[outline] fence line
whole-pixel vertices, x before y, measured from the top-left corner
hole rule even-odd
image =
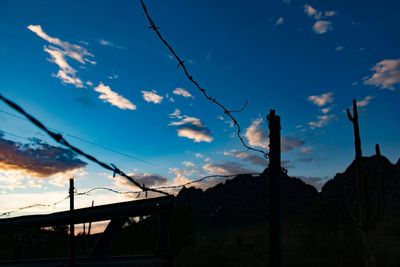
[[[55,208],[55,206],[59,204],[68,199],[69,199],[69,195],[68,195],[62,199],[59,200],[51,204],[41,204],[39,203],[26,206],[21,207],[14,210],[8,211],[0,214],[0,218],[2,216],[8,216],[12,214],[23,210],[32,208],[37,207],[51,207]]]
[[[181,67],[184,73],[187,78],[204,96],[208,100],[216,105],[221,108],[224,113],[230,118],[237,130],[236,134],[243,146],[249,150],[256,151],[254,152],[262,153],[265,158],[268,158],[268,153],[260,149],[257,149],[246,144],[241,134],[241,127],[237,120],[232,113],[241,112],[247,105],[248,101],[246,101],[244,105],[241,109],[237,110],[232,110],[228,109],[218,100],[214,97],[208,94],[208,92],[202,87],[200,85],[193,77],[189,72],[185,64],[185,63],[172,47],[166,40],[162,35],[159,30],[159,28],[154,22],[148,11],[147,7],[143,0],[140,0],[142,8],[145,14],[150,25],[149,28],[153,30],[156,34],[160,40],[167,48],[173,56],[174,56],[178,63],[177,68]]]
[[[182,188],[195,183],[199,183],[211,178],[230,178],[242,175],[261,175],[261,173],[240,173],[242,174],[222,175],[213,175],[205,176],[199,179],[187,182],[183,184],[170,186],[164,186],[150,188],[155,190],[168,189],[173,189]],[[76,196],[86,196],[95,191],[101,191],[99,190],[108,191],[117,194],[123,195],[136,194],[138,199],[144,191],[120,191],[107,187],[95,187],[83,192],[79,192],[77,191],[73,194]],[[32,208],[37,207],[54,207],[69,198],[69,194],[67,196],[60,200],[56,202],[49,204],[45,204],[39,203],[21,207],[13,210],[2,213],[0,213],[0,217],[4,216],[8,216],[12,214],[23,210]],[[181,203],[178,203],[182,206],[186,206]],[[201,214],[204,216],[211,216],[209,215]],[[199,213],[201,212],[196,212]]]

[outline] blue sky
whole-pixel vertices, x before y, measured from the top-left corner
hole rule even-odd
[[[235,115],[242,127],[245,141],[259,149],[267,148],[265,116],[272,107],[281,116],[284,152],[282,157],[291,175],[330,178],[349,164],[354,156],[352,128],[344,113],[354,97],[359,101],[361,133],[365,155],[372,155],[375,143],[381,144],[382,153],[395,163],[399,157],[400,37],[396,31],[400,26],[396,11],[400,6],[396,1],[275,1],[177,1],[147,1],[150,13],[163,34],[184,60],[193,76],[208,92],[230,109],[239,109],[247,99],[247,109]],[[209,174],[224,174],[247,171],[262,171],[265,166],[260,155],[245,151],[235,135],[235,130],[219,108],[207,101],[176,67],[177,63],[151,30],[138,1],[0,1],[0,31],[2,38],[0,45],[0,90],[3,95],[15,101],[50,127],[58,130],[75,145],[107,162],[113,162],[139,179],[156,185],[177,184]],[[50,174],[26,166],[26,154],[20,146],[32,142],[24,138],[38,138],[52,146],[57,146],[35,127],[4,112],[16,113],[2,104],[0,115],[2,140],[13,141],[19,149],[0,165],[0,187],[3,195],[1,208],[6,210],[6,203],[17,198],[15,206],[32,203],[32,197],[48,194],[49,201],[56,201],[54,194],[63,196],[66,192],[65,178],[71,175],[78,177],[77,186],[80,190],[97,186],[108,186],[122,190],[132,188],[120,179],[110,179],[110,174],[92,164],[83,166],[75,159],[69,158],[70,165],[64,165]],[[138,158],[137,160],[79,141],[70,134]],[[111,195],[102,195],[100,202],[111,202],[121,200]],[[33,149],[41,144],[32,144]]]

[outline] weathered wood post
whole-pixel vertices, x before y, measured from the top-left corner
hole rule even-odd
[[[269,169],[270,200],[269,215],[269,258],[271,267],[281,267],[282,249],[282,190],[281,167],[281,136],[280,132],[281,128],[280,123],[280,116],[275,115],[275,110],[270,110],[270,113],[267,118],[269,122]]]
[[[74,245],[74,234],[75,232],[73,220],[74,202],[74,178],[70,178],[69,196],[70,198],[70,250],[70,267],[73,267],[74,265],[75,252]]]

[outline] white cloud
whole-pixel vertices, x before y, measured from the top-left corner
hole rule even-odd
[[[59,79],[65,84],[71,84],[78,88],[83,88],[84,84],[82,80],[76,75],[77,71],[73,68],[70,65],[67,61],[67,57],[80,63],[84,65],[87,61],[91,64],[96,64],[96,62],[89,59],[94,54],[89,53],[87,49],[81,46],[73,44],[63,41],[58,38],[52,37],[47,34],[43,30],[40,25],[29,25],[27,28],[41,38],[53,45],[44,46],[44,51],[50,55],[49,61],[55,64],[59,67],[59,71],[53,76]]]
[[[150,103],[159,104],[161,103],[164,97],[157,94],[157,92],[153,90],[154,91],[142,91],[143,97],[145,101]]]
[[[357,101],[357,106],[360,107],[366,107],[369,103],[374,97],[375,96],[370,95],[365,97],[362,99],[363,100]]]
[[[93,61],[88,58],[89,57],[94,57],[94,55],[90,53],[87,49],[81,46],[73,44],[63,41],[58,38],[55,38],[50,36],[46,33],[45,33],[40,25],[29,25],[27,28],[36,34],[40,37],[48,42],[61,48],[62,49],[64,54],[72,59],[84,64],[88,62],[92,64],[96,64],[97,63]]]
[[[343,51],[345,47],[343,46],[337,46],[335,50],[338,51]]]
[[[104,46],[112,47],[115,48],[122,49],[125,47],[119,46],[110,41],[104,39],[100,39],[99,41],[99,45],[100,44]]]
[[[364,81],[364,84],[371,85],[378,87],[382,89],[394,90],[394,85],[400,84],[400,58],[398,59],[386,59],[379,62],[374,66],[371,70],[375,72],[372,76]]]
[[[170,117],[173,118],[179,119],[179,121],[173,121],[169,123],[169,126],[177,126],[177,132],[178,136],[183,137],[194,140],[194,142],[212,142],[213,138],[209,129],[203,124],[199,118],[187,116],[188,115],[180,115],[181,113],[179,109],[175,109],[174,113],[170,114]]]
[[[173,90],[173,94],[178,95],[189,98],[189,97],[191,98],[195,98],[191,95],[192,94],[185,89],[181,88],[177,88]]]
[[[326,114],[330,112],[332,108],[330,107],[326,107],[328,108],[322,108],[321,111],[323,114]]]
[[[55,64],[59,67],[59,69],[58,73],[54,76],[60,79],[63,83],[67,84],[71,84],[78,88],[82,88],[84,87],[82,81],[79,77],[75,76],[77,71],[70,66],[66,60],[63,52],[59,49],[55,47],[51,46],[46,47],[45,45],[44,50],[44,51],[48,53],[51,57],[49,61]]]
[[[329,21],[320,20],[314,23],[316,24],[313,25],[313,29],[316,33],[321,34],[323,34],[331,30],[332,30],[331,22]]]
[[[204,155],[200,153],[196,153],[195,156],[197,158],[204,158]]]
[[[261,127],[262,122],[263,122],[261,118],[258,118],[252,122],[250,126],[246,129],[245,136],[251,146],[255,147],[259,147],[263,148],[268,149],[268,145],[269,141],[268,139],[268,135],[265,130]]]
[[[195,126],[198,127],[204,127],[204,126],[200,119],[195,117],[190,117],[185,115],[185,117],[184,115],[180,121],[171,122],[169,125],[170,126],[178,126],[190,124]]]
[[[181,115],[181,110],[177,109],[175,109],[173,113],[169,114],[170,119],[171,118],[175,118],[180,119],[184,117]]]
[[[312,147],[310,146],[305,146],[301,148],[300,149],[300,153],[308,154],[309,153],[312,151]]]
[[[269,149],[269,141],[267,129],[267,126],[263,127],[263,119],[259,118],[254,120],[250,126],[246,129],[245,136],[249,144],[254,147],[260,147],[265,149]],[[283,152],[287,152],[299,147],[305,143],[301,140],[295,137],[290,136],[286,136],[281,138],[281,147]]]
[[[111,80],[116,79],[120,76],[116,74],[113,74],[106,77]]]
[[[136,110],[136,105],[131,102],[127,99],[117,93],[113,91],[112,91],[110,87],[105,85],[101,83],[96,87],[93,89],[97,92],[100,93],[99,99],[104,100],[102,101],[107,102],[114,106],[119,107],[117,108],[123,109]]]
[[[316,9],[311,6],[307,4],[305,4],[304,7],[304,12],[310,17],[311,17],[317,14],[318,11]]]
[[[331,114],[324,114],[326,115],[321,115],[317,116],[317,120],[316,121],[312,121],[307,124],[313,129],[317,128],[321,128],[327,125],[335,116]]]
[[[328,11],[324,11],[326,12],[324,13],[326,17],[336,16],[337,15],[337,11],[329,10]]]
[[[182,164],[187,167],[193,167],[196,165],[192,162],[188,161],[183,161]]]
[[[247,173],[251,173],[252,171],[244,167],[240,164],[236,162],[225,162],[223,163],[217,163],[219,164],[209,163],[205,164],[202,168],[205,172],[206,171],[211,174],[220,175],[230,175]]]
[[[320,95],[313,95],[308,97],[308,101],[312,102],[312,103],[321,107],[329,103],[332,103],[334,99],[333,97],[333,93],[332,92],[328,92]]]
[[[198,143],[199,142],[207,142],[209,143],[213,141],[213,137],[211,135],[210,131],[207,129],[201,129],[201,130],[190,128],[183,127],[178,129],[177,130],[178,136],[183,137],[194,140],[194,142]]]
[[[283,17],[279,17],[277,21],[276,20],[275,25],[280,25],[284,23],[284,18]]]

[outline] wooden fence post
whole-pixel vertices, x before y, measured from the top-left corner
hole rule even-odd
[[[271,267],[281,267],[282,249],[282,193],[281,160],[281,136],[280,132],[281,128],[280,123],[280,116],[275,115],[275,110],[270,110],[270,113],[267,118],[269,122],[269,132],[270,130],[269,139],[269,174],[270,196],[269,219],[269,259]]]

